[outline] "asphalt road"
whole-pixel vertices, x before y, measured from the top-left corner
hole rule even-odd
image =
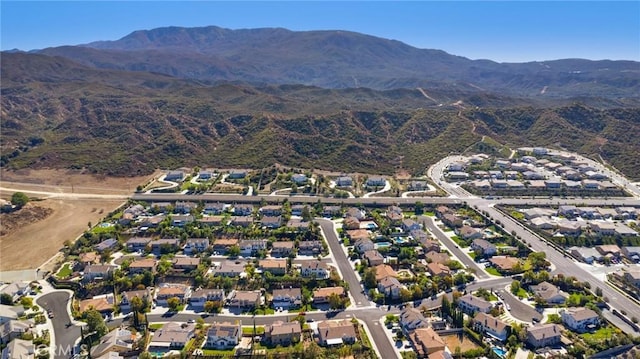
[[[508,304],[510,309],[508,312],[514,317],[519,320],[527,322],[531,322],[533,317],[541,321],[543,315],[527,304],[522,302],[520,299],[514,296],[508,291],[504,289],[504,285],[498,288],[494,288],[494,293],[500,293],[502,297],[502,301],[506,304]],[[506,305],[505,306],[504,310],[507,310]]]
[[[75,325],[67,327],[67,323],[72,322],[67,310],[69,304],[70,296],[68,292],[64,291],[58,291],[41,296],[35,302],[47,311],[51,310],[55,316],[51,320],[52,322],[55,340],[55,348],[53,348],[53,358],[69,358],[76,340],[81,337],[80,327]]]
[[[263,199],[268,202],[281,202],[285,199],[293,203],[306,203],[313,204],[319,201],[326,204],[347,205],[357,205],[361,204],[374,205],[394,205],[413,204],[418,201],[437,204],[451,204],[462,203],[462,201],[455,199],[443,197],[411,197],[403,198],[401,197],[337,198],[317,196],[271,196],[269,195],[259,196],[228,195],[211,193],[195,195],[167,193],[169,194],[147,194],[137,193],[131,196],[131,200],[142,201],[210,201],[232,203],[260,203]]]
[[[454,241],[444,234],[437,226],[432,218],[427,216],[420,216],[419,221],[423,223],[425,227],[429,229],[447,249],[449,252],[454,254],[466,267],[474,270],[478,279],[486,279],[491,277],[472,259],[461,249],[457,245]]]
[[[319,223],[324,235],[342,275],[344,280],[349,283],[349,292],[351,296],[355,301],[354,305],[357,307],[367,307],[371,305],[369,300],[366,295],[361,292],[363,288],[343,249],[338,237],[335,231],[333,222],[325,219],[320,219],[316,221]]]

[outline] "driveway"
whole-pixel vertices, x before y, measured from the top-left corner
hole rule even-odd
[[[55,347],[52,348],[53,354],[53,358],[69,358],[75,343],[81,336],[80,327],[75,325],[67,327],[67,323],[71,322],[68,310],[70,298],[70,293],[66,291],[57,291],[42,296],[36,300],[36,303],[46,311],[51,310],[54,316],[51,320],[53,328],[55,341]]]

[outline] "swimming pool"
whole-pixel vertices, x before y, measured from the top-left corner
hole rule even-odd
[[[493,352],[499,356],[499,357],[504,358],[506,357],[506,351],[500,348],[496,347],[492,347]]]
[[[406,238],[397,238],[393,241],[397,244],[405,244],[409,242]]]
[[[378,242],[380,243],[375,243],[375,247],[378,248],[390,247],[392,244],[389,242]]]

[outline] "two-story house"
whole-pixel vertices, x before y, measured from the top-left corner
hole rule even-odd
[[[325,287],[323,288],[319,288],[313,291],[313,303],[316,305],[325,304],[329,303],[329,298],[334,294],[340,297],[346,297],[346,292],[344,287]]]
[[[206,251],[209,247],[210,243],[208,238],[188,238],[183,249],[184,253],[188,255],[192,255]]]
[[[234,291],[231,296],[229,303],[229,307],[243,309],[252,309],[260,305],[262,301],[261,295],[260,291]]]
[[[233,210],[232,213],[234,216],[251,216],[253,213],[254,208],[252,205],[246,204],[237,204],[233,206]]]
[[[321,254],[323,248],[322,243],[323,242],[316,240],[312,240],[314,241],[300,241],[298,245],[298,254],[301,255],[316,256],[320,254]]]
[[[264,216],[281,216],[282,214],[282,206],[278,205],[269,205],[262,207],[258,211]]]
[[[194,270],[199,266],[200,262],[200,258],[195,257],[181,256],[177,256],[173,258],[172,263],[173,268],[178,271],[184,271],[186,272]]]
[[[205,303],[209,301],[213,302],[217,302],[224,303],[225,299],[225,293],[224,289],[197,289],[190,294],[189,303],[193,310],[198,311],[204,310]]]
[[[318,332],[319,344],[323,346],[333,346],[356,343],[357,337],[354,325],[350,320],[328,320],[319,322],[317,326]]]
[[[259,268],[263,273],[268,272],[272,274],[277,276],[286,274],[287,270],[287,259],[265,259],[259,261],[258,264]]]
[[[216,202],[206,202],[204,206],[203,212],[206,214],[211,215],[220,215],[224,212],[226,207],[224,203]]]
[[[386,297],[390,297],[392,299],[396,299],[400,298],[400,292],[403,287],[401,283],[394,277],[390,276],[383,277],[378,283],[378,291]]]
[[[272,245],[271,256],[276,257],[286,257],[290,255],[294,250],[294,244],[296,244],[292,241],[277,241],[272,243]]]
[[[369,266],[376,266],[384,263],[384,258],[381,253],[377,250],[373,249],[374,250],[369,250],[363,253],[363,259],[366,260]]]
[[[84,268],[83,275],[83,279],[82,277],[83,282],[87,282],[94,281],[98,279],[106,279],[110,277],[117,266],[109,265],[89,265]]]
[[[226,260],[221,262],[213,262],[212,266],[209,270],[209,273],[215,276],[232,277],[237,277],[242,276],[245,271],[243,262],[238,263],[231,261]]]
[[[272,306],[275,308],[282,308],[285,310],[297,308],[302,305],[302,294],[300,288],[289,288],[285,289],[273,289]]]
[[[131,301],[135,297],[140,298],[142,302],[144,307],[149,307],[153,299],[151,288],[148,288],[140,290],[124,291],[121,295],[121,299],[119,304],[120,312],[126,314],[132,311]]]
[[[471,294],[468,294],[463,296],[458,299],[458,307],[464,312],[468,314],[473,315],[478,312],[489,313],[493,307],[493,304],[483,299],[484,298],[477,297]]]
[[[473,320],[473,327],[477,332],[484,333],[503,342],[506,341],[509,334],[510,328],[509,324],[484,312],[477,312]]]
[[[172,321],[166,323],[158,330],[154,333],[149,344],[148,349],[150,351],[166,352],[168,350],[181,350],[195,335],[195,324],[191,323],[170,322]]]
[[[418,328],[425,328],[430,326],[429,323],[422,313],[418,308],[410,308],[408,307],[401,312],[399,322],[400,326],[405,334],[409,333]]]
[[[535,348],[548,347],[546,346],[552,347],[559,344],[561,340],[561,334],[560,327],[555,324],[543,324],[541,325],[531,326],[526,328],[526,343]]]
[[[164,254],[177,252],[179,248],[180,240],[176,238],[163,238],[150,242],[151,250],[152,253],[157,256]]]
[[[472,249],[477,252],[483,255],[488,257],[489,256],[495,255],[497,252],[497,247],[492,243],[486,240],[481,238],[477,238],[472,241],[471,248]]]
[[[247,239],[239,241],[238,246],[240,247],[240,251],[241,255],[245,257],[256,256],[260,250],[261,251],[266,250],[267,244],[267,239]]]
[[[276,321],[265,327],[265,341],[271,345],[276,345],[287,346],[293,343],[300,342],[302,332],[300,324],[298,321],[286,322]]]
[[[204,346],[205,348],[224,349],[232,348],[239,344],[242,334],[242,328],[240,320],[235,323],[226,322],[222,323],[213,323],[207,331],[206,340]]]
[[[596,329],[600,322],[599,315],[594,311],[588,308],[582,307],[572,307],[560,311],[561,318],[564,325],[574,331],[581,333]]]
[[[131,237],[125,244],[126,247],[128,251],[133,252],[141,252],[146,250],[147,246],[152,240],[152,238],[148,237]]]
[[[305,261],[300,264],[300,272],[303,277],[308,278],[315,277],[313,278],[323,279],[328,278],[330,273],[328,266],[324,263],[320,261],[314,260]]]
[[[167,307],[169,299],[175,297],[179,299],[181,303],[186,303],[191,294],[191,289],[188,285],[172,283],[161,285],[156,291],[156,301],[157,305]]]
[[[154,258],[145,258],[139,259],[134,261],[130,263],[128,269],[130,274],[141,274],[147,271],[154,273],[156,269],[157,265],[157,260]]]

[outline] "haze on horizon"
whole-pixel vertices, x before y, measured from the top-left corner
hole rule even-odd
[[[440,49],[452,54],[474,59],[488,59],[500,62],[516,62],[539,61],[567,58],[626,60],[640,61],[640,1],[618,2],[528,2],[524,1],[504,2],[389,2],[385,1],[319,2],[302,1],[298,2],[250,1],[231,2],[211,1],[183,2],[160,1],[103,2],[77,1],[65,2],[1,1],[1,50],[29,50],[66,45],[75,45],[104,40],[116,40],[134,31],[170,26],[196,27],[213,25],[233,29],[271,27],[280,27],[295,31],[316,30],[347,30],[400,41],[419,48]]]

